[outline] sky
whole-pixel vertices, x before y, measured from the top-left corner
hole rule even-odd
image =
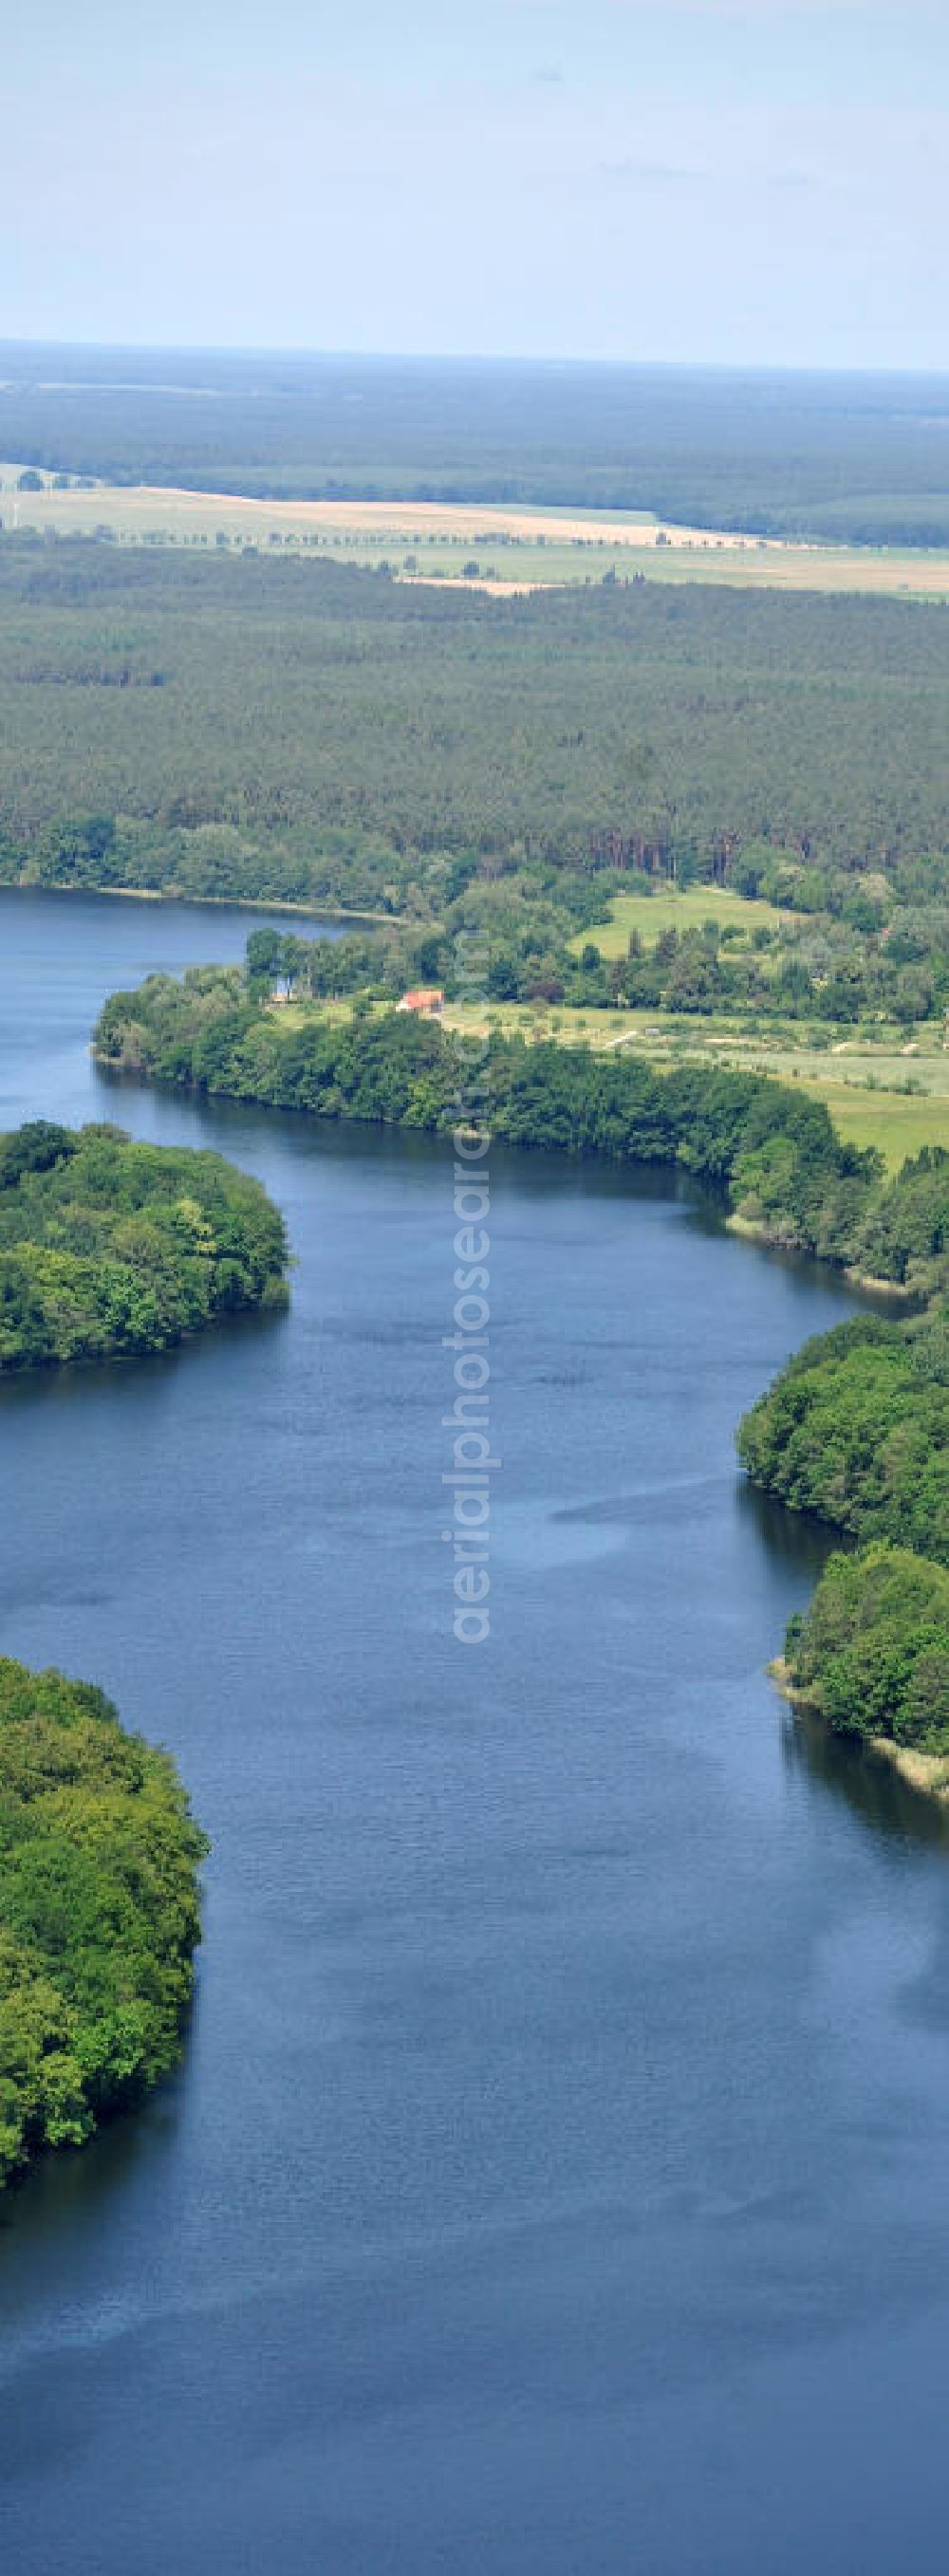
[[[949,368],[949,10],[945,1],[777,0],[334,0],[86,0],[51,0],[7,25],[0,54],[0,337],[139,344],[925,369]]]

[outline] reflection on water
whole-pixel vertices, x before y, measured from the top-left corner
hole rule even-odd
[[[837,1734],[814,1712],[794,1711],[783,1701],[782,1747],[788,1769],[805,1769],[808,1775],[845,1800],[853,1813],[877,1832],[949,1848],[949,1810],[902,1779],[886,1759],[858,1740]],[[774,1561],[810,1578],[810,1587],[817,1582],[830,1553],[855,1546],[856,1542],[808,1515],[792,1511],[778,1499],[761,1493],[741,1478],[737,1495],[739,1512]]]
[[[192,2006],[184,2028],[182,2065],[146,2102],[122,2110],[99,2130],[91,2146],[78,2153],[47,2154],[27,2175],[16,2178],[0,2195],[0,2259],[2,2263],[5,2237],[15,2238],[18,2258],[26,2256],[34,2282],[43,2277],[55,2285],[60,2262],[71,2254],[79,2230],[84,2238],[120,2221],[127,2194],[147,2184],[149,2165],[160,2168],[167,2150],[167,2140],[178,2121],[181,2096],[187,2080],[187,2058],[194,2039],[196,2007]]]
[[[816,1584],[829,1556],[852,1545],[847,1537],[812,1515],[792,1510],[779,1499],[761,1491],[741,1475],[738,1480],[737,1497],[739,1512],[774,1561],[812,1578]]]
[[[791,1710],[785,1702],[781,1745],[789,1770],[805,1768],[808,1775],[845,1800],[852,1811],[875,1832],[949,1849],[949,1809],[925,1795],[904,1780],[887,1759],[855,1739],[835,1733],[816,1713]]]

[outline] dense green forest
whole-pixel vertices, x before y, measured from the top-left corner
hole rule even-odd
[[[262,898],[383,913],[415,936],[443,933],[439,974],[458,928],[478,928],[490,939],[493,996],[820,1014],[841,1024],[882,1011],[912,1022],[944,1007],[949,991],[949,886],[946,851],[949,612],[887,601],[631,585],[511,599],[410,587],[334,565],[120,551],[102,544],[5,541],[0,546],[0,680],[6,713],[0,757],[0,880]],[[785,932],[736,941],[719,929],[650,943],[645,905],[643,938],[622,961],[573,954],[570,941],[604,917],[616,888],[699,878],[772,898],[791,915]]]
[[[104,2118],[141,2094],[174,2064],[192,1984],[192,1955],[200,1934],[197,1871],[207,1845],[195,1825],[171,1758],[125,1730],[102,1691],[50,1671],[38,1674],[3,1658],[0,1674],[0,2184],[45,2146],[81,2145]]]
[[[949,1752],[949,1576],[949,1427],[949,1155],[925,1150],[876,1201],[865,1234],[866,1258],[880,1256],[887,1277],[898,1237],[902,1246],[898,1273],[930,1300],[901,1325],[865,1314],[805,1344],[739,1426],[738,1455],[753,1482],[797,1511],[807,1511],[870,1545],[862,1555],[832,1559],[804,1623],[792,1623],[786,1649],[791,1679],[841,1731],[886,1737],[928,1752]]]
[[[104,479],[266,495],[518,501],[647,510],[683,523],[848,541],[935,544],[949,540],[949,382],[934,379],[612,365],[81,349],[0,345],[0,456]]]
[[[0,1372],[134,1355],[164,1349],[238,1311],[283,1300],[286,1251],[283,1223],[259,1183],[212,1153],[135,1144],[117,1127],[93,1124],[76,1132],[40,1119],[0,1138]]]
[[[785,1647],[791,1684],[838,1730],[864,1738],[882,1738],[933,1756],[949,1751],[949,1573],[900,1548],[878,1543],[857,1554],[831,1557],[806,1615],[791,1622]]]
[[[884,1537],[949,1565],[949,1308],[940,1297],[919,1323],[899,1324],[864,1315],[806,1343],[742,1422],[738,1440],[740,1459],[753,1481],[795,1509],[810,1512],[863,1540]],[[944,1158],[943,1207],[949,1213],[949,1158]]]
[[[726,1193],[735,1214],[770,1240],[814,1252],[890,1282],[934,1291],[942,1275],[942,1223],[949,1233],[949,1156],[935,1155],[886,1184],[877,1155],[841,1143],[823,1104],[789,1087],[751,1075],[692,1066],[661,1072],[634,1058],[492,1035],[484,1060],[478,1042],[393,1010],[372,1011],[360,1000],[343,1020],[317,1010],[293,1025],[255,996],[241,969],[190,969],[182,979],[153,975],[137,990],[112,996],[99,1018],[94,1040],[101,1057],[121,1070],[215,1094],[316,1114],[448,1131],[482,1061],[493,1137],[500,1143],[676,1165]]]

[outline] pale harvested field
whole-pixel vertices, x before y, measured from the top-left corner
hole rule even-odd
[[[120,543],[256,547],[373,566],[387,560],[397,578],[479,587],[496,594],[600,582],[605,574],[779,589],[863,592],[919,598],[949,598],[949,552],[825,548],[661,524],[643,515],[618,516],[427,502],[280,501],[148,487],[18,493],[15,465],[0,466],[0,518],[4,526],[79,535],[107,533]],[[475,577],[463,574],[458,551],[479,566]]]
[[[775,541],[686,529],[655,521],[650,514],[573,514],[563,511],[476,504],[442,504],[427,502],[283,501],[146,486],[122,489],[97,484],[94,489],[16,493],[17,466],[0,467],[5,512],[17,506],[21,524],[71,525],[115,518],[131,526],[179,526],[200,530],[228,526],[242,531],[249,527],[305,533],[329,531],[410,545],[413,538],[446,535],[467,542],[515,541],[653,548],[661,538],[669,545],[738,551],[785,550]]]

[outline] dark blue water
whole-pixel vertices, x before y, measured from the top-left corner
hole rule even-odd
[[[840,2576],[942,2573],[949,2297],[949,1879],[941,1826],[893,1780],[793,1728],[762,1671],[814,1576],[815,1540],[741,1494],[731,1450],[735,1418],[793,1346],[846,1310],[836,1286],[738,1245],[666,1190],[529,1158],[496,1158],[493,1218],[494,1635],[480,1653],[453,1643],[443,1498],[453,1231],[445,1154],[425,1141],[334,1132],[107,1085],[83,1050],[100,995],[157,964],[242,948],[239,917],[19,898],[0,904],[0,1125],[24,1113],[119,1115],[139,1133],[217,1143],[260,1174],[286,1208],[298,1261],[292,1315],[142,1366],[2,1390],[2,1649],[97,1677],[144,1730],[172,1745],[212,1840],[198,2005],[179,2079],[82,2156],[51,2161],[3,2204],[0,2231],[0,2500],[5,2566],[23,2576],[258,2576]]]

